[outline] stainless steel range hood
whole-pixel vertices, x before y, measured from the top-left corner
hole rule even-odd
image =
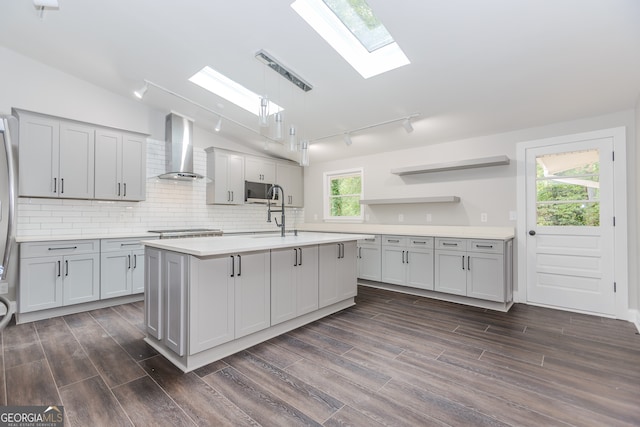
[[[192,143],[193,133],[193,121],[188,118],[172,112],[171,114],[167,115],[165,123],[165,135],[166,143],[165,147],[166,163],[166,173],[159,175],[159,178],[179,180],[192,180],[204,178],[202,175],[193,172],[193,147]]]

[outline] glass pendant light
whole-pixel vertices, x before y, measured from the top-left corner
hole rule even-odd
[[[281,141],[283,138],[283,119],[282,114],[279,110],[274,116],[275,127],[274,130],[274,139],[277,141]]]
[[[291,125],[289,131],[289,141],[288,148],[290,152],[294,152],[298,151],[298,143],[296,133],[296,129],[294,125]]]
[[[309,166],[309,158],[308,147],[309,141],[307,140],[301,140],[300,144],[301,148],[300,165],[303,166]]]
[[[268,119],[269,115],[269,100],[266,96],[260,98],[260,107],[258,116],[259,120],[259,124],[261,128],[265,128],[269,127],[269,123]]]

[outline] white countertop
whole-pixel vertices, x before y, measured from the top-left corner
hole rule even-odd
[[[297,230],[317,232],[357,233],[374,234],[439,237],[460,238],[474,238],[508,240],[515,237],[515,230],[511,227],[483,227],[461,226],[432,226],[410,225],[392,225],[352,223],[305,223],[296,225]]]
[[[208,237],[154,240],[142,242],[147,246],[188,254],[200,257],[257,251],[293,247],[298,247],[318,244],[333,243],[357,240],[372,237],[368,234],[314,233],[300,233],[296,236],[289,234],[285,237],[269,235],[233,236]]]
[[[113,234],[102,233],[88,234],[68,235],[46,236],[20,236],[16,237],[16,243],[41,242],[58,241],[81,240],[112,239],[143,238],[149,238],[158,237],[158,233],[151,233],[142,231],[142,232],[121,233]]]

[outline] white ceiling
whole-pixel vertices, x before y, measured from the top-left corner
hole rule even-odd
[[[207,64],[257,93],[266,93],[285,109],[285,122],[298,125],[298,134],[312,140],[419,113],[410,135],[397,123],[352,134],[353,145],[347,147],[340,136],[312,143],[311,162],[393,150],[536,126],[633,108],[640,92],[640,0],[367,0],[371,7],[410,59],[411,65],[365,80],[353,69],[291,9],[291,0],[246,0],[224,1],[202,0],[111,0],[107,1],[59,0],[60,10],[46,12],[41,20],[31,0],[4,0],[0,5],[0,41],[4,46],[127,97],[147,79],[258,131],[257,117],[189,83],[188,78]],[[152,87],[142,102],[162,111],[176,110],[195,119],[198,126],[213,129],[217,116]],[[253,57],[262,48],[314,86],[306,95]],[[223,122],[223,137],[261,148],[265,139],[236,125]]]

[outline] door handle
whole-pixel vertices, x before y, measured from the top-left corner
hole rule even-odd
[[[237,255],[238,259],[238,272],[237,276],[240,277],[241,275],[242,264],[241,259],[241,255]]]
[[[534,236],[536,235],[536,231],[535,230],[531,230],[527,233],[529,233],[529,235]]]
[[[61,261],[57,261],[58,267],[58,272],[57,277],[60,277],[61,275]]]
[[[409,251],[406,251],[406,262],[408,265],[409,261]]]
[[[57,178],[53,178],[53,193],[56,193],[57,191]]]
[[[472,270],[470,268],[470,256],[467,256],[467,269],[468,271]]]
[[[405,261],[405,251],[402,251],[402,262],[404,265]]]
[[[128,269],[131,269],[131,255],[128,255]]]
[[[464,260],[465,256],[462,256],[462,269],[465,270]]]
[[[235,259],[233,255],[230,255],[230,256],[232,263],[232,268],[230,277],[234,277],[235,275]]]
[[[123,193],[123,197],[126,197],[127,195],[127,186],[125,182],[123,185],[124,189]]]
[[[118,194],[116,195],[121,196],[121,183],[118,183]]]
[[[65,260],[65,276],[68,276],[69,275],[69,271],[68,260]]]
[[[298,265],[298,249],[296,248],[294,248],[294,267],[297,267]]]
[[[65,179],[61,178],[61,189],[60,193],[63,194],[64,192],[64,180]]]
[[[137,267],[137,256],[138,255],[134,254],[134,263],[133,268],[136,269]]]
[[[298,265],[301,266],[302,266],[302,248],[299,248],[299,252],[300,256],[299,254],[300,257]]]

